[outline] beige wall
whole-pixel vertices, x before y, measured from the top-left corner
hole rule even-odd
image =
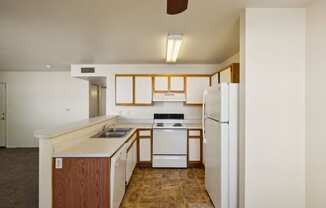
[[[326,182],[326,130],[325,126],[326,110],[326,92],[325,94],[326,84],[325,80],[326,76],[326,13],[326,1],[322,0],[320,1],[316,1],[307,8],[307,208],[326,208],[326,202],[325,192]]]
[[[242,207],[249,208],[305,208],[305,68],[306,64],[305,25],[305,9],[256,9],[246,9],[245,18],[242,22],[241,49],[242,68],[241,77],[241,108],[243,112],[240,119],[241,151],[241,164],[241,177],[241,200]]]
[[[246,158],[245,151],[246,146],[245,143],[245,130],[246,132],[245,119],[246,115],[245,110],[246,105],[245,92],[246,80],[245,76],[246,64],[245,53],[246,47],[246,13],[245,11],[241,13],[240,22],[240,50],[239,54],[240,64],[240,81],[239,94],[240,98],[239,105],[240,105],[239,110],[239,208],[245,208],[245,181],[246,183],[245,176],[246,178],[245,169],[245,162]]]

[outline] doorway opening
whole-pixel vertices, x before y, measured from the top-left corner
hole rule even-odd
[[[93,78],[89,78],[89,117],[91,118],[99,116],[102,116],[106,115],[106,78],[104,77],[91,77]]]
[[[7,132],[6,113],[6,109],[7,99],[6,101],[7,96],[6,83],[0,82],[0,147],[5,147],[7,146],[7,142],[6,140],[7,136]]]

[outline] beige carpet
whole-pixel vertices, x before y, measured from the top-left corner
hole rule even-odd
[[[0,208],[38,208],[38,149],[31,148],[21,149],[6,149],[0,148]]]

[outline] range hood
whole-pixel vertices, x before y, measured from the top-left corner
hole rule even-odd
[[[178,93],[168,92],[166,93],[154,93],[153,97],[153,101],[156,102],[183,102],[187,99],[185,99],[185,94],[183,93]]]

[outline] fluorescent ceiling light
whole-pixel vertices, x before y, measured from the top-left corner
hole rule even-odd
[[[182,34],[169,34],[167,38],[167,50],[166,61],[169,62],[176,62],[182,42]]]

